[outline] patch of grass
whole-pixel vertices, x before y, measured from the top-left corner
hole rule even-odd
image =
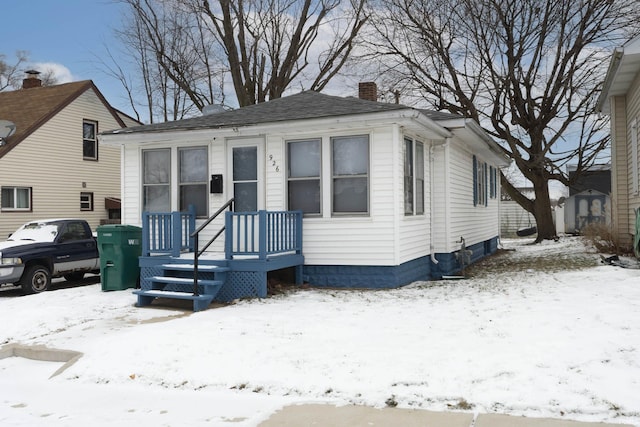
[[[397,407],[398,403],[396,400],[395,395],[393,395],[385,401],[386,406],[391,407]]]
[[[467,401],[463,398],[462,398],[455,404],[447,404],[447,405],[450,409],[463,410],[469,410],[473,409],[475,405],[472,404]]]
[[[543,250],[533,251],[515,256],[521,249],[500,249],[495,253],[477,262],[466,268],[464,272],[467,277],[475,277],[479,278],[518,272],[537,271],[542,271],[550,273],[563,271],[578,270],[589,268],[599,265],[598,257],[592,253],[576,251],[569,251],[563,252],[550,247],[549,250]]]

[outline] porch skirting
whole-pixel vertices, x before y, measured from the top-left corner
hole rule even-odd
[[[438,280],[443,276],[459,274],[461,270],[461,265],[456,255],[457,251],[450,253],[436,253],[435,257],[438,263],[433,263],[430,255],[425,256],[409,261],[397,266],[364,266],[342,265],[303,265],[303,280],[312,286],[338,288],[367,288],[372,289],[395,288],[407,285],[415,281]],[[470,252],[470,262],[474,263],[483,258],[496,252],[498,244],[498,236],[465,248]]]

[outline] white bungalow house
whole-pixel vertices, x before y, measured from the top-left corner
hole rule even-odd
[[[224,300],[247,295],[266,296],[266,272],[295,266],[297,282],[305,281],[315,286],[378,288],[393,287],[449,275],[498,249],[500,192],[498,169],[509,165],[500,147],[473,121],[463,117],[363,99],[363,94],[375,100],[376,87],[372,82],[360,85],[361,97],[337,97],[309,91],[255,105],[189,119],[106,132],[99,137],[102,144],[122,146],[122,223],[143,226],[143,248],[139,305],[147,304],[168,289],[173,292],[181,289],[167,277],[191,277],[194,265],[222,269],[221,279],[214,274],[201,285],[193,285],[194,297],[207,292],[205,284],[222,286],[216,298]],[[228,208],[232,211],[204,226],[196,244],[188,239],[191,230],[202,226],[215,211]],[[222,227],[227,227],[199,257],[189,252],[213,238]],[[168,215],[174,215],[171,230],[167,230]],[[195,221],[188,212],[189,205],[195,213]]]
[[[638,148],[640,121],[640,38],[636,38],[625,45],[614,50],[597,106],[598,110],[610,116],[611,136],[611,224],[614,235],[622,246],[633,246],[637,256],[640,256],[640,237],[638,221],[635,213],[640,212],[640,154]]]

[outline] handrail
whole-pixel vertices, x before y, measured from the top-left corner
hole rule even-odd
[[[225,228],[224,225],[208,243],[204,246],[202,250],[199,250],[199,233],[224,211],[228,208],[233,211],[234,198],[231,198],[201,225],[196,230],[190,234],[190,237],[194,239],[194,279],[193,292],[194,296],[199,296],[198,287],[198,260],[200,255],[221,235]]]

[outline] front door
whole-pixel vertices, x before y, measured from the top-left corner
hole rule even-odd
[[[264,205],[262,183],[262,177],[263,169],[261,160],[263,157],[262,153],[263,141],[261,138],[248,138],[250,139],[235,140],[229,141],[229,159],[231,175],[230,191],[234,199],[234,211],[241,212],[256,211],[263,208]]]

